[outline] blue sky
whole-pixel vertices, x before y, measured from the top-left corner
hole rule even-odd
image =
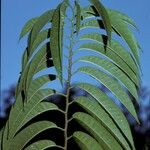
[[[45,11],[51,8],[55,8],[59,2],[63,1],[61,0],[12,0],[14,1],[8,0],[2,0],[2,29],[1,50],[1,86],[2,90],[8,88],[10,85],[15,84],[19,76],[20,69],[21,65],[21,56],[23,52],[26,45],[26,41],[25,39],[20,42],[18,41],[19,37],[19,34],[22,28],[26,21],[33,17],[37,16],[41,14]],[[127,14],[133,18],[140,30],[140,33],[137,33],[136,35],[141,45],[143,52],[141,55],[141,63],[143,75],[142,77],[143,85],[148,86],[150,89],[150,50],[149,45],[150,41],[150,30],[149,26],[150,20],[150,1],[148,0],[126,0],[122,1],[118,0],[103,0],[102,2],[108,7],[116,9]]]

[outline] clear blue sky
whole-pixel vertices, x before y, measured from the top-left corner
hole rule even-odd
[[[2,42],[1,51],[1,84],[2,90],[8,88],[10,85],[15,84],[19,76],[20,69],[21,63],[21,56],[25,47],[27,41],[23,40],[19,43],[18,40],[18,36],[22,27],[23,27],[24,23],[31,18],[39,15],[48,9],[56,7],[59,2],[61,2],[61,0],[15,0],[2,0],[2,35],[1,44]],[[132,17],[137,24],[140,30],[140,34],[136,34],[139,41],[144,52],[142,53],[141,57],[141,61],[143,73],[142,79],[143,81],[143,85],[148,86],[150,89],[150,50],[149,46],[150,42],[150,29],[149,25],[150,21],[150,0],[114,0],[103,0],[102,2],[108,7],[116,9],[127,14]]]

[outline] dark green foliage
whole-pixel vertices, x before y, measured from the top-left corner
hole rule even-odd
[[[115,103],[112,98],[92,83],[88,83],[84,80],[73,84],[72,80],[77,73],[80,77],[84,74],[94,79],[100,84],[102,84],[109,89],[112,94],[121,102],[136,120],[138,123],[138,118],[130,97],[128,95],[128,91],[138,101],[137,89],[140,84],[139,47],[137,42],[128,25],[132,25],[136,27],[133,21],[127,16],[119,12],[110,9],[106,9],[99,0],[90,0],[90,6],[85,8],[77,1],[73,4],[66,0],[64,0],[56,9],[47,11],[39,17],[30,20],[24,27],[19,37],[21,38],[28,33],[28,44],[22,58],[22,72],[16,89],[15,102],[10,112],[9,118],[4,129],[2,129],[0,135],[2,140],[1,145],[3,150],[19,150],[23,149],[28,150],[40,150],[48,148],[57,148],[67,150],[72,142],[79,148],[83,150],[135,150],[134,145],[130,129],[127,121],[124,115]],[[66,17],[71,23],[69,39],[70,44],[67,48],[69,55],[66,57],[68,62],[67,71],[67,77],[65,80],[63,67],[64,49],[65,45],[64,40],[66,38],[64,31]],[[36,117],[48,111],[49,118],[54,114],[53,111],[62,114],[64,120],[60,125],[57,121],[51,120],[40,120],[36,121]],[[37,136],[48,130],[57,130],[61,132],[62,137],[61,141],[59,145],[58,139],[50,134],[48,139],[37,139]],[[47,89],[43,86],[47,83],[51,83],[56,80],[60,81],[62,88],[67,90],[62,93],[52,87]],[[86,92],[88,96],[83,95],[72,97],[70,96],[71,89],[79,88]],[[121,37],[128,45],[130,50],[126,50],[112,35],[112,33]],[[91,55],[81,57],[76,60],[72,59],[74,55],[85,50],[89,50]],[[43,70],[52,67],[56,69],[56,74],[49,73],[36,77],[37,74]],[[47,98],[53,98],[57,95],[64,97],[58,101],[65,100],[64,107],[59,105],[56,100],[46,101]],[[76,43],[75,38],[77,38],[81,46],[75,50],[73,48]],[[79,64],[77,69],[73,71],[73,66],[76,62]],[[72,13],[71,19],[67,15],[68,8]],[[88,33],[79,34],[85,29],[89,29]],[[87,66],[80,66],[80,62],[84,62]],[[90,28],[97,29],[98,32],[91,31]],[[106,35],[100,32],[102,29],[106,31]],[[47,30],[44,26],[50,24]],[[97,56],[92,55],[97,52]]]

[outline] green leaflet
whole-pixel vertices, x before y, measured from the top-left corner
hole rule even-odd
[[[108,37],[109,40],[111,40],[111,31],[112,31],[110,19],[106,9],[105,8],[99,0],[88,0],[92,3],[90,4],[94,4],[93,5],[97,11],[100,17],[101,15],[102,19],[102,20],[104,24]]]
[[[128,23],[133,24],[133,21],[129,18],[128,17],[113,10],[108,9],[107,11],[109,15],[111,21],[111,25],[114,30],[115,33],[117,31],[127,43],[130,48],[132,53],[134,56],[136,62],[139,66],[140,61],[139,58],[139,53],[138,48],[139,50],[139,45],[133,34],[129,28],[127,23],[126,22],[128,22]],[[84,8],[83,11],[84,15],[83,15],[85,19],[89,17],[89,16],[93,16],[96,15],[93,9],[91,7],[89,8]],[[88,24],[90,25],[88,26],[94,27],[94,26],[98,28],[99,28],[99,26],[98,22],[93,20],[93,24],[91,21],[87,22],[86,22],[84,26]],[[88,13],[87,15],[84,13]]]
[[[81,149],[82,150],[103,150],[103,149],[96,140],[87,134],[83,132],[79,131],[75,132],[74,131],[73,137]]]
[[[9,146],[8,143],[7,136],[8,138],[9,126],[8,122],[7,120],[5,127],[4,126],[3,136],[3,140],[1,141],[2,143],[1,148],[2,146],[2,150],[6,150],[4,149],[9,150],[8,147]]]
[[[4,126],[2,129],[1,127],[0,134],[0,148],[2,148],[3,138]]]
[[[36,73],[42,70],[39,70],[39,67],[42,66],[40,65],[44,63],[46,68],[45,69],[48,68],[47,60],[49,59],[49,53],[47,47],[47,45],[44,45],[34,56],[30,63],[29,64],[29,68],[27,74],[24,76],[26,76],[26,80],[23,81],[25,81],[24,86],[25,84],[26,91],[27,91],[31,82],[33,77],[35,74]],[[45,68],[41,68],[43,69]]]
[[[48,62],[47,62],[49,58],[49,53],[47,49],[47,45],[44,45],[33,57],[31,61],[29,62],[28,63],[25,67],[21,74],[20,82],[18,83],[18,87],[16,92],[16,96],[18,96],[21,91],[24,90],[25,94],[26,97],[27,93],[26,92],[29,87],[31,81],[35,73],[36,73],[42,70],[43,69],[50,67],[48,66]],[[42,69],[41,67],[42,64]]]
[[[76,9],[76,29],[77,35],[79,33],[81,24],[81,9],[79,3],[75,1]]]
[[[89,20],[83,23],[81,27],[81,30],[89,28],[95,28],[99,29],[99,28],[103,29],[103,26],[99,25],[101,24],[101,20],[97,20],[93,19],[94,20]]]
[[[17,97],[20,86],[19,88],[20,85],[21,80],[20,82],[21,79],[21,75],[19,75],[16,87],[15,92],[15,99]],[[19,73],[22,74],[22,72]]]
[[[21,31],[19,39],[23,38],[29,31],[31,31],[34,25],[38,19],[38,17],[36,17],[31,19],[24,25],[24,26]]]
[[[87,56],[79,58],[79,61],[81,61],[86,63],[90,63],[98,66],[107,71],[115,78],[118,80],[120,80],[123,85],[124,83],[124,85],[128,90],[135,98],[137,100],[138,100],[138,96],[136,88],[134,84],[127,75],[112,62],[107,60],[107,59],[102,58],[95,56]]]
[[[27,75],[29,68],[28,64],[21,73],[21,74],[18,81],[17,87],[15,92],[15,96],[16,100],[18,96],[19,96],[20,92],[24,90],[25,89],[25,85],[23,84],[25,79],[27,78],[25,76]]]
[[[140,62],[139,57],[139,53],[138,49],[139,50],[137,42],[133,34],[130,29],[129,29],[127,24],[122,21],[120,17],[119,19],[119,15],[116,16],[116,11],[115,13],[112,11],[108,11],[109,15],[111,20],[112,26],[115,30],[116,31],[120,34],[127,43],[131,50],[139,66]]]
[[[34,52],[39,45],[43,42],[50,37],[50,29],[45,29],[47,30],[41,30],[43,31],[39,32],[33,43],[31,48],[30,49],[30,54],[28,59],[29,61],[30,57]]]
[[[28,61],[28,59],[27,48],[26,48],[23,54],[22,59],[22,69],[23,71]]]
[[[135,22],[127,15],[121,12],[111,9],[107,8],[106,10],[110,12],[110,11],[114,13],[118,16],[120,17],[118,18],[120,18],[124,21],[128,23],[128,24],[132,26],[136,29],[139,30]],[[83,13],[83,17],[86,19],[89,17],[94,17],[96,15],[97,16],[96,12],[93,10],[92,6],[88,7],[85,7],[81,9],[82,15]]]
[[[127,142],[116,125],[113,121],[111,117],[109,115],[95,100],[90,98],[91,99],[84,97],[79,97],[75,99],[75,102],[88,112],[91,116],[97,120],[97,121],[102,123],[104,127],[106,127],[112,134],[120,143],[124,148],[129,150],[130,148]]]
[[[18,133],[13,139],[10,143],[9,149],[7,150],[19,150],[23,149],[24,146],[33,138],[37,135],[45,130],[53,128],[57,127],[56,126],[54,123],[47,121],[39,121],[41,122],[37,122],[30,125]]]
[[[22,99],[23,103],[24,103],[25,100],[26,100],[26,97],[27,97],[27,91],[26,90],[27,88],[26,87],[27,87],[27,83],[26,83],[27,78],[28,77],[27,75],[29,70],[29,66],[28,66],[24,70],[23,74],[21,75],[21,81],[19,85],[19,87],[17,92],[18,94],[16,98],[17,100],[19,93],[21,93],[21,96],[24,97],[24,101]],[[22,98],[23,99],[23,98]]]
[[[107,87],[120,101],[127,109],[138,122],[138,118],[132,102],[131,102],[130,98],[123,88],[121,86],[115,79],[111,78],[111,77],[100,70],[95,69],[91,67],[81,67],[83,68],[79,68],[78,71],[82,72],[90,76],[98,81]]]
[[[62,76],[61,78],[62,74],[61,76],[62,67],[62,65],[61,52],[59,51],[62,51],[60,42],[62,42],[61,40],[63,39],[59,39],[62,37],[58,34],[62,34],[60,32],[60,8],[61,4],[60,4],[55,11],[53,15],[52,21],[51,36],[50,43],[51,41],[51,51],[54,65],[57,71],[58,75],[61,80]]]
[[[10,134],[10,128],[12,128],[11,124],[12,126],[17,116],[20,112],[21,109],[23,109],[23,104],[21,94],[21,92],[18,97],[15,102],[15,103],[12,107],[10,112],[9,119],[7,123],[9,126],[10,124],[9,131]],[[10,135],[9,133],[8,137]],[[6,127],[5,130],[6,132]]]
[[[93,98],[97,100],[97,101],[105,110],[113,119],[122,132],[130,142],[132,146],[133,150],[134,148],[135,150],[134,145],[133,141],[132,136],[128,122],[123,114],[116,104],[113,102],[111,98],[110,98],[104,93],[99,89],[96,87],[90,84],[84,83],[80,83],[76,85],[74,85],[84,90],[90,94]]]
[[[111,40],[111,44],[109,46],[108,44],[106,50],[109,49],[110,49],[120,57],[124,62],[125,63],[127,64],[129,68],[131,68],[134,73],[139,76],[139,71],[138,67],[135,63],[133,58],[132,58],[130,54],[120,43],[115,40]],[[85,34],[80,37],[81,40],[90,40],[96,42],[97,42],[105,47],[105,38],[107,38],[106,36],[99,34],[94,32],[94,33]]]
[[[54,80],[56,77],[57,76],[53,75],[49,74],[51,75],[43,75],[31,81],[31,83],[28,90],[27,98],[29,99],[33,94],[34,93],[40,89],[40,87],[41,89],[43,85],[49,82]]]
[[[44,61],[40,61],[42,62],[38,65],[38,67],[35,72],[35,74],[43,70],[48,68],[53,67],[53,65],[52,58],[46,58],[48,59]],[[45,57],[50,57],[48,55]]]
[[[12,121],[11,127],[9,133],[9,137],[12,138],[19,129],[26,123],[35,116],[35,115],[36,111],[34,111],[33,107],[38,107],[38,105],[41,101],[50,96],[54,94],[54,92],[52,90],[48,89],[41,89],[43,90],[36,91],[30,99],[28,99],[27,103],[25,103],[24,107],[16,113],[16,116],[12,115],[13,119],[11,119]],[[53,105],[54,109],[58,107],[55,107],[55,105]],[[35,112],[34,114],[30,113],[31,112]],[[21,99],[20,100],[21,102]]]
[[[35,24],[34,25],[30,34],[28,44],[29,49],[29,53],[30,53],[30,49],[32,46],[32,45],[38,34],[45,25],[49,22],[50,23],[52,19],[52,17],[54,10],[49,10],[47,11],[39,17]]]
[[[33,106],[31,107],[33,108],[30,107],[31,105],[27,108],[26,106],[24,113],[22,115],[23,119],[22,117],[22,122],[20,122],[19,128],[20,128],[28,122],[33,118],[47,111],[54,110],[58,110],[58,108],[55,104],[48,102],[43,102],[36,104]]]
[[[84,43],[86,44],[82,44],[78,50],[80,51],[81,50],[88,50],[92,51],[97,52],[102,55],[106,56],[114,61],[118,67],[124,71],[137,86],[138,86],[138,88],[140,83],[138,78],[135,74],[128,66],[120,57],[115,51],[114,53],[114,50],[108,46],[107,45],[107,49],[104,49],[106,48],[102,45],[98,43]]]
[[[58,76],[62,84],[62,51],[63,45],[62,47],[63,41],[63,30],[65,15],[66,10],[67,6],[67,4],[64,0],[64,2],[60,4],[54,12],[52,19],[51,37],[50,41],[51,45],[51,52],[53,60],[54,65],[56,69]]]
[[[80,112],[78,112],[73,115],[73,117],[76,121],[77,119],[77,122],[89,132],[100,144],[101,145],[105,148],[104,149],[112,150],[116,149],[114,150],[123,150],[122,148],[116,140],[110,133],[110,132],[103,127],[100,122],[96,121],[94,118],[87,114]]]
[[[50,148],[56,146],[55,142],[48,140],[42,140],[38,141],[30,145],[26,148],[24,149],[27,150],[45,150],[46,148]]]
[[[122,20],[126,22],[130,25],[134,27],[135,29],[139,30],[135,22],[127,15],[118,11],[110,9],[107,8],[107,11],[111,13],[112,12],[117,16],[122,19]]]
[[[44,30],[38,33],[37,36],[34,41],[31,47],[30,46],[30,51],[29,48],[26,48],[26,50],[24,52],[22,60],[22,71],[24,69],[27,63],[30,59],[32,55],[38,46],[43,42],[50,37],[50,29],[45,29],[47,30]]]

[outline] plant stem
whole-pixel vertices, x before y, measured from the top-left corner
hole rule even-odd
[[[64,150],[67,150],[68,142],[68,132],[67,134],[68,129],[68,125],[69,121],[68,116],[69,102],[70,88],[71,84],[72,68],[72,58],[73,52],[74,38],[73,39],[74,35],[74,15],[75,17],[74,12],[74,10],[70,4],[69,7],[70,5],[72,12],[73,10],[73,15],[71,21],[71,34],[70,41],[69,50],[68,65],[68,72],[67,85],[67,89],[66,87],[67,92],[66,101],[65,116],[65,122],[64,137]]]

